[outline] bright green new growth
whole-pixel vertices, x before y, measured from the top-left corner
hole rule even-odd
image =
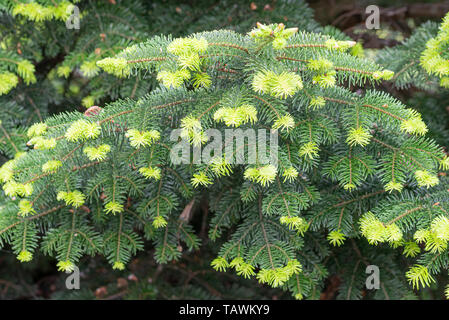
[[[51,160],[42,165],[42,171],[45,173],[55,172],[62,166],[62,162],[58,160]]]
[[[141,147],[148,146],[152,143],[160,138],[160,134],[159,132],[155,130],[140,132],[138,130],[134,129],[129,129],[125,135],[125,137],[129,138],[130,141],[130,145],[138,149]]]
[[[65,134],[65,138],[69,141],[73,142],[82,141],[89,139],[94,139],[98,137],[100,133],[100,127],[98,124],[89,122],[83,119],[74,122],[67,130]]]
[[[447,51],[448,46],[449,42],[449,14],[446,14],[440,26],[439,31],[436,37],[431,39],[426,43],[426,47],[421,55],[421,59],[420,63],[423,68],[430,74],[438,76],[440,79],[440,86],[445,88],[449,88],[449,55]]]
[[[8,70],[14,71],[15,73],[8,71],[0,70],[0,96],[4,95],[8,93],[19,84],[19,76],[23,81],[24,83],[28,85],[36,82],[35,71],[35,67],[30,61],[14,56],[3,59],[6,63],[8,67]]]
[[[118,77],[122,77],[127,75],[129,74],[129,70],[127,62],[125,59],[107,58],[97,62],[97,65],[104,70]],[[61,70],[61,73],[64,73],[64,70]]]
[[[6,94],[18,84],[18,77],[12,73],[10,72],[0,73],[0,95],[5,94]]]
[[[19,15],[23,16],[29,20],[39,22],[47,20],[58,19],[56,20],[66,21],[73,9],[73,4],[67,1],[60,1],[57,6],[52,5],[50,6],[45,6],[35,2],[27,3],[18,3],[14,8],[12,12],[13,16]]]
[[[102,161],[106,159],[108,153],[110,152],[111,148],[108,144],[103,144],[97,147],[85,147],[83,151],[89,159],[93,161],[96,160]]]
[[[80,191],[76,190],[75,191],[69,192],[62,191],[58,192],[57,196],[57,200],[63,200],[66,204],[68,206],[72,206],[76,208],[78,208],[84,204],[85,200],[85,196]]]

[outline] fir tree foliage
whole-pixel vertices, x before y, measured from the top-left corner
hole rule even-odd
[[[246,35],[224,30],[197,33],[186,37],[158,36],[127,48],[117,55],[97,61],[98,66],[114,76],[125,77],[146,70],[156,73],[161,87],[137,100],[127,99],[114,101],[96,114],[66,113],[54,116],[32,126],[28,131],[29,143],[35,148],[6,163],[0,170],[5,194],[16,199],[8,203],[0,218],[0,236],[3,243],[10,243],[21,262],[30,261],[37,247],[57,258],[60,271],[71,270],[83,255],[103,254],[114,269],[122,270],[136,252],[143,249],[143,236],[155,245],[155,259],[161,264],[181,257],[182,248],[195,251],[201,243],[192,227],[179,215],[184,205],[203,193],[207,193],[213,214],[209,226],[209,238],[215,241],[227,234],[232,225],[236,230],[229,234],[211,265],[218,271],[234,269],[237,275],[291,291],[293,296],[300,299],[311,294],[313,288],[321,285],[328,272],[322,261],[329,251],[312,252],[310,242],[319,230],[329,230],[327,238],[331,246],[340,246],[360,232],[373,246],[384,242],[396,247],[415,241],[426,244],[428,254],[440,254],[446,251],[449,231],[445,229],[446,212],[435,205],[431,207],[435,214],[428,214],[429,207],[412,197],[411,203],[395,201],[406,184],[418,185],[423,190],[439,184],[438,169],[448,169],[448,160],[441,148],[425,136],[427,129],[419,113],[384,92],[367,90],[361,94],[352,92],[347,85],[371,85],[393,78],[393,73],[370,61],[346,53],[357,43],[286,27],[282,24],[259,25]],[[169,154],[175,143],[169,139],[171,130],[181,127],[181,137],[194,147],[204,145],[208,140],[205,129],[214,128],[223,130],[229,127],[270,128],[280,133],[278,164],[232,165],[225,157],[206,164],[179,165],[171,162]],[[364,191],[369,184],[374,184],[391,194],[383,204],[383,210],[375,208],[363,214],[353,230],[359,213],[337,203],[325,216],[317,212],[325,192],[317,181],[325,181],[347,195]],[[406,275],[413,287],[432,282],[431,275],[445,264],[442,260],[435,260],[435,265],[423,264],[426,252]],[[135,231],[136,224],[143,228],[143,234]],[[407,254],[416,254],[408,244]],[[426,215],[427,221],[416,218]],[[45,231],[41,240],[39,230]]]
[[[377,56],[378,63],[389,66],[396,73],[393,78],[395,86],[401,89],[407,88],[413,86],[426,90],[436,91],[438,87],[449,88],[449,67],[447,51],[449,43],[448,39],[449,27],[449,16],[447,13],[440,24],[430,21],[422,24],[413,31],[413,34],[400,45],[394,47],[382,49]]]
[[[449,44],[449,14],[447,14],[443,20],[439,27],[438,33],[436,37],[431,39],[426,43],[426,47],[421,56],[421,64],[424,69],[430,74],[435,75],[440,78],[440,85],[445,88],[449,88],[449,63],[448,58],[447,51]]]
[[[92,41],[88,33],[79,35],[78,45],[55,64],[49,78],[71,78],[79,74],[88,81],[83,93],[90,92],[83,101],[86,107],[108,97],[115,101],[91,113],[72,112],[46,117],[35,109],[28,121],[29,129],[18,128],[10,116],[0,128],[4,135],[0,148],[11,158],[0,168],[0,178],[7,201],[2,204],[0,218],[0,245],[11,247],[20,262],[32,262],[38,249],[57,259],[56,266],[60,271],[71,271],[84,255],[103,255],[115,271],[124,270],[131,257],[143,250],[145,241],[153,243],[156,262],[163,263],[180,259],[184,251],[198,250],[202,241],[182,213],[187,204],[207,197],[211,213],[208,236],[219,247],[209,265],[217,271],[228,271],[273,287],[290,291],[295,298],[316,298],[330,272],[342,275],[339,298],[361,298],[365,274],[362,265],[376,264],[391,270],[380,279],[383,290],[372,294],[377,298],[406,298],[412,296],[409,288],[420,288],[435,282],[436,275],[448,269],[447,255],[448,227],[447,180],[438,178],[438,171],[449,169],[449,160],[440,146],[427,136],[428,129],[421,115],[387,93],[373,89],[352,92],[352,86],[373,87],[383,81],[419,84],[419,79],[405,77],[416,65],[401,71],[392,63],[377,64],[361,57],[359,45],[328,27],[320,35],[283,25],[258,23],[247,35],[224,29],[181,36],[156,36],[140,43],[149,34],[133,32],[147,29],[140,25],[139,6],[128,10],[105,2],[86,7],[81,16],[83,22],[94,26],[99,20],[92,12],[104,13],[103,19],[129,14],[130,24],[109,25],[111,29],[100,33],[101,41]],[[208,143],[207,129],[271,129],[279,133],[279,163],[234,165],[226,156],[215,158],[209,163],[184,165],[170,162],[170,151],[176,143],[169,139],[172,130],[180,128],[182,137],[193,149]],[[19,97],[15,90],[38,85],[31,54],[12,54],[10,40],[1,43],[8,60],[1,59],[1,98]],[[21,1],[6,4],[1,8],[25,25],[64,24],[63,7],[68,8],[75,1],[40,1],[33,4]],[[425,26],[400,49],[405,51],[413,41],[427,41],[432,33]],[[412,261],[408,270],[391,259],[393,249]],[[25,112],[15,100],[8,112]],[[158,88],[149,94],[141,94],[158,82]],[[42,108],[38,97],[31,96],[33,103]],[[112,87],[121,89],[119,93],[109,96]],[[355,260],[354,266],[338,268]],[[409,51],[421,58],[422,52]]]

